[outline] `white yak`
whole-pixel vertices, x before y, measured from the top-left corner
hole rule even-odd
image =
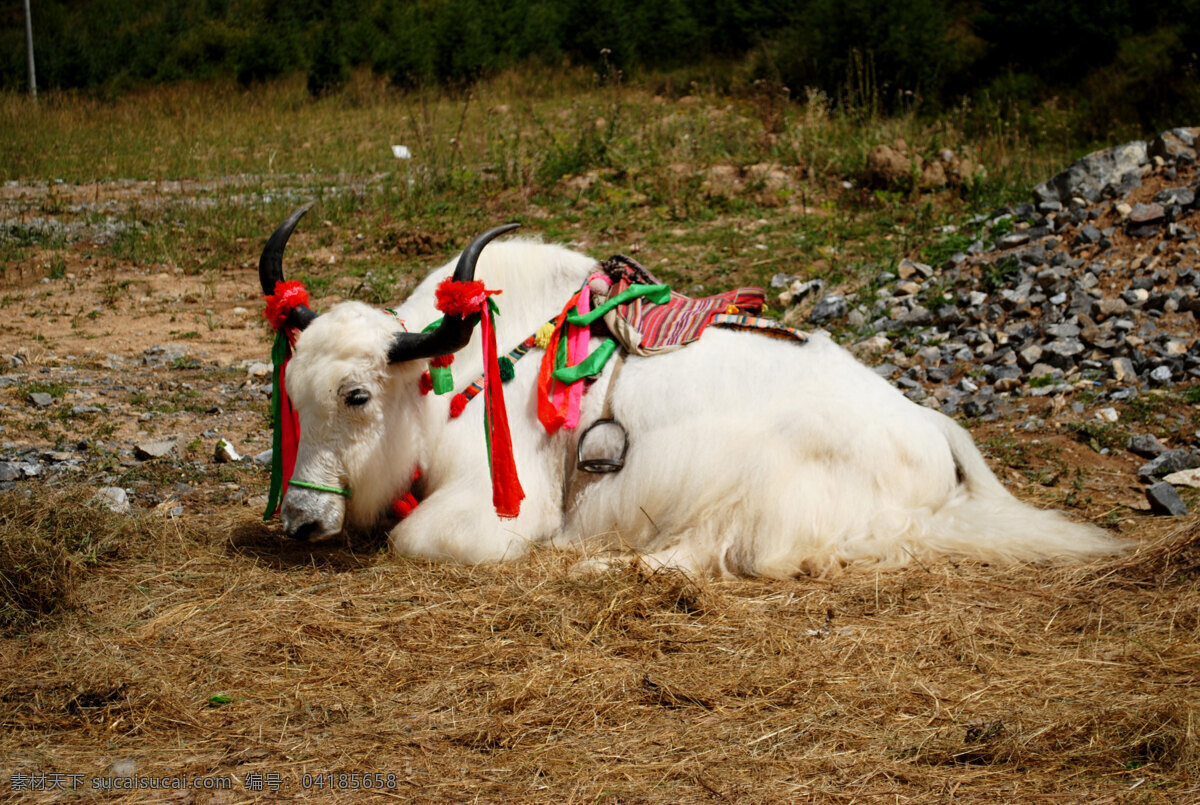
[[[441,315],[435,308],[435,285],[452,273],[500,291],[497,330],[502,355],[554,316],[597,267],[596,260],[561,247],[518,239],[485,244],[511,225],[478,237],[457,261],[433,271],[394,313],[347,301],[318,316],[305,306],[292,311],[287,323],[300,329],[285,384],[298,413],[301,435],[293,478],[311,486],[291,485],[280,508],[284,531],[297,540],[325,540],[347,527],[376,528],[392,500],[410,491],[416,468],[418,507],[390,530],[390,544],[397,554],[466,563],[509,560],[542,543],[582,547],[602,567],[604,551],[634,551],[646,565],[715,576],[824,574],[846,566],[893,567],[941,556],[988,562],[1082,560],[1120,550],[1120,543],[1104,530],[1016,501],[991,472],[969,434],[945,415],[915,404],[823,334],[801,344],[713,326],[688,347],[646,359],[629,355],[610,390],[613,360],[584,397],[579,428],[548,435],[537,419],[535,393],[540,350],[534,349],[504,386],[516,465],[526,496],[518,517],[502,520],[493,509],[481,399],[450,419],[448,396],[422,395],[418,383],[431,357],[457,350],[453,370],[460,389],[482,371],[478,330],[471,321],[448,315],[439,331],[418,332]],[[628,433],[628,456],[620,472],[575,478],[576,438],[602,412],[606,404]],[[305,206],[283,223],[268,242],[260,262],[260,282],[269,296],[283,278],[282,251]]]

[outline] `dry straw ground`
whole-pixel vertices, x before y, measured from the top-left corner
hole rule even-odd
[[[371,797],[411,801],[634,802],[1200,802],[1200,642],[1200,529],[1194,519],[1142,531],[1143,542],[1126,557],[1079,568],[1000,568],[948,563],[820,580],[712,582],[628,569],[597,577],[572,574],[573,556],[544,551],[511,565],[467,568],[392,559],[370,542],[323,547],[288,545],[249,512],[178,520],[113,517],[70,495],[36,506],[8,496],[0,523],[0,544],[11,567],[17,549],[46,582],[39,594],[60,607],[0,641],[0,764],[7,796],[29,801],[138,801],[359,800],[350,777],[321,784],[321,774],[384,773]],[[92,779],[131,773],[229,777],[230,791],[107,793],[90,790]],[[85,774],[74,792],[12,792],[13,774]],[[85,534],[92,566],[79,568],[55,542]],[[281,788],[256,790],[256,774],[278,774]]]
[[[1200,518],[1145,517],[1135,458],[1118,448],[1134,430],[1192,445],[1196,409],[1179,394],[1141,396],[1105,455],[1058,427],[1067,399],[1032,401],[1011,419],[974,427],[991,464],[1018,494],[1115,528],[1137,546],[1128,556],[1080,568],[997,568],[945,563],[821,580],[715,582],[626,570],[593,577],[572,574],[575,557],[542,550],[512,565],[464,568],[391,558],[372,540],[316,547],[290,544],[243,503],[266,487],[261,467],[209,463],[212,429],[250,453],[265,445],[264,400],[239,360],[266,360],[268,337],[258,329],[253,262],[259,243],[293,203],[320,196],[322,222],[299,231],[288,252],[329,306],[339,295],[391,302],[473,230],[517,217],[547,240],[569,241],[598,256],[629,250],[688,290],[767,281],[776,270],[844,280],[870,266],[922,255],[941,225],[967,217],[963,199],[865,191],[851,182],[870,146],[902,135],[927,153],[953,146],[1024,189],[1065,165],[1063,154],[993,130],[975,141],[953,135],[953,120],[933,127],[826,114],[823,104],[662,97],[605,82],[587,91],[521,82],[438,103],[381,92],[372,83],[312,105],[295,82],[253,93],[176,88],[112,103],[46,98],[36,119],[24,100],[0,97],[5,216],[124,227],[108,245],[43,237],[5,246],[0,356],[25,355],[17,384],[0,393],[6,439],[38,451],[67,451],[85,438],[85,468],[0,494],[0,800],[186,802],[409,800],[415,802],[1200,802]],[[733,165],[789,165],[789,183],[766,198],[752,185],[728,196],[710,185]],[[132,776],[229,779],[225,791],[95,791],[92,785]],[[179,462],[137,462],[122,453],[133,441],[179,433],[194,441]],[[88,502],[101,482],[131,489],[135,513],[118,517]],[[422,143],[410,174],[398,173],[390,143]],[[186,348],[188,357],[157,368],[142,360],[152,347]],[[60,395],[47,413],[25,401],[34,387]],[[36,781],[69,790],[24,791]],[[971,203],[991,208],[983,185]],[[104,408],[75,416],[76,402]]]

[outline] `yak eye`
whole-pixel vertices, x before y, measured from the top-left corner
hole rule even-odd
[[[356,407],[364,405],[370,400],[370,395],[365,389],[355,389],[348,393],[345,399],[346,404],[350,406]]]

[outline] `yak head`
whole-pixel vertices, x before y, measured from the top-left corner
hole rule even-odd
[[[424,437],[437,415],[419,391],[419,379],[429,358],[455,352],[467,344],[479,316],[445,316],[439,327],[429,332],[407,332],[395,316],[358,302],[342,302],[319,316],[303,304],[290,310],[285,325],[298,331],[285,376],[286,391],[299,417],[300,438],[292,480],[280,508],[285,534],[299,540],[319,541],[339,533],[346,524],[365,528],[378,520],[397,491],[406,491],[426,447]],[[262,253],[259,269],[263,292],[270,297],[283,279],[282,257],[289,236],[311,204],[297,209],[272,235]],[[511,224],[489,230],[472,241],[461,255],[452,278],[457,281],[472,281],[480,252],[490,240],[517,227]]]

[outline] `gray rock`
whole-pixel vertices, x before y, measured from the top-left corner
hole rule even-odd
[[[1026,244],[1031,240],[1030,236],[1028,232],[1011,232],[996,239],[996,249],[1007,249]]]
[[[1160,481],[1149,486],[1144,492],[1154,514],[1172,516],[1182,516],[1188,514],[1188,509],[1172,485],[1164,481]]]
[[[0,463],[0,482],[7,482],[20,479],[22,475],[19,463],[5,461]]]
[[[1167,449],[1156,437],[1151,434],[1137,434],[1129,438],[1126,449],[1135,454],[1147,458],[1155,458],[1163,454]]]
[[[808,323],[819,324],[847,315],[848,306],[844,296],[836,293],[825,295],[814,307],[807,319]]]
[[[1054,177],[1034,188],[1035,199],[1040,202],[1051,201],[1067,202],[1075,195],[1092,202],[1098,201],[1107,187],[1120,184],[1127,174],[1133,173],[1136,179],[1136,172],[1148,163],[1148,149],[1145,141],[1134,141],[1120,146],[1092,153],[1082,158]]]
[[[1043,353],[1043,349],[1039,346],[1035,344],[1030,344],[1018,351],[1017,355],[1019,364],[1024,368],[1029,369],[1035,365],[1041,360]]]
[[[1129,217],[1130,224],[1146,224],[1162,220],[1165,216],[1165,211],[1163,205],[1156,203],[1146,204],[1142,203],[1138,203],[1134,205]]]
[[[1159,191],[1153,198],[1154,202],[1165,205],[1176,204],[1182,207],[1186,207],[1192,205],[1195,201],[1195,193],[1192,189],[1184,187],[1178,188],[1167,188]]]
[[[27,401],[34,406],[38,408],[46,408],[53,404],[53,398],[50,394],[42,392],[32,392],[27,397]]]
[[[1178,449],[1172,449],[1164,452],[1138,469],[1139,478],[1152,480],[1174,472],[1200,467],[1200,450]]]
[[[897,274],[902,279],[906,279],[916,276],[926,279],[933,275],[934,269],[929,265],[906,259],[902,259],[897,267]]]
[[[120,487],[103,487],[98,489],[94,499],[101,505],[118,514],[127,514],[130,510],[130,505],[126,491]]]
[[[177,437],[171,438],[158,440],[137,444],[134,448],[134,456],[140,460],[150,460],[179,454],[181,440]]]
[[[1171,384],[1172,374],[1170,367],[1162,365],[1153,369],[1149,374],[1149,380],[1154,385],[1163,386]]]
[[[267,466],[271,464],[273,453],[273,449],[268,449],[255,455],[252,460],[255,465],[262,466]],[[875,370],[879,370],[877,366]]]

